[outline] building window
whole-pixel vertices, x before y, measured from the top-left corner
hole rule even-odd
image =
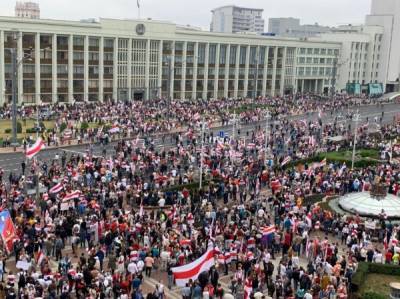
[[[235,65],[236,64],[236,60],[237,46],[235,46],[231,45],[230,50],[229,64],[231,65]]]

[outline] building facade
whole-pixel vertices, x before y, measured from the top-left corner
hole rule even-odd
[[[400,75],[400,1],[396,0],[372,0],[371,5],[371,14],[366,16],[366,25],[382,27],[384,31],[382,36],[381,45],[381,52],[382,62],[379,67],[379,73],[386,88],[386,91],[399,91],[400,89],[399,83]]]
[[[212,11],[212,22],[210,28],[211,32],[233,33],[244,32],[251,32],[255,33],[260,34],[264,32],[264,21],[262,17],[263,9],[258,9],[239,7],[230,5],[232,6],[225,6],[217,8]]]
[[[40,17],[40,8],[38,3],[32,2],[25,2],[17,1],[15,7],[15,16],[21,18],[26,18],[39,19]]]
[[[311,37],[316,36],[323,33],[330,32],[331,28],[326,26],[322,26],[317,24],[310,25],[304,24],[306,25],[300,25],[300,19],[294,18],[269,18],[268,23],[268,32],[283,37],[295,37],[299,38],[306,37]]]
[[[339,55],[341,44],[336,42],[306,41],[247,35],[214,33],[183,28],[167,22],[102,19],[96,23],[66,21],[22,19],[7,17],[0,17],[0,104],[11,102],[11,86],[12,80],[11,49],[16,48],[18,59],[18,100],[20,104],[25,103],[91,101],[111,99],[145,99],[157,97],[190,98],[201,98],[242,97],[258,95],[280,95],[295,91],[306,91],[321,93],[329,87],[332,74],[333,59]],[[306,68],[300,73],[298,61],[302,56],[315,62],[310,69]],[[21,58],[32,49],[32,59],[26,60]]]

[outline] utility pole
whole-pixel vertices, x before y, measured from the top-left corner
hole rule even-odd
[[[267,164],[268,155],[269,149],[268,145],[269,139],[269,121],[270,115],[269,111],[267,111],[266,116],[265,137],[265,163]]]
[[[199,186],[199,190],[203,189],[202,188],[203,179],[202,177],[203,171],[203,167],[204,149],[204,137],[205,125],[204,118],[202,118],[201,127],[201,143],[200,164],[200,171]]]
[[[354,169],[355,155],[356,151],[357,133],[358,127],[358,123],[360,119],[360,115],[357,109],[357,113],[354,115],[353,119],[355,122],[355,127],[354,136],[353,145],[352,160],[352,164],[351,168],[352,170]]]
[[[36,162],[35,164],[36,166],[36,197],[37,203],[39,203],[40,197],[40,185],[39,181],[40,177],[39,170],[39,162],[37,158],[36,157],[34,158]],[[40,123],[39,120],[39,107],[37,104],[36,108],[37,112],[37,117],[36,140],[40,139],[39,138]]]
[[[232,136],[232,139],[235,140],[236,123],[236,111],[235,109],[233,120]]]
[[[11,50],[12,68],[12,144],[11,144],[15,152],[17,150],[16,149],[19,145],[17,141],[17,84],[18,76],[17,71],[18,73],[17,64],[17,53],[16,48],[12,48]]]
[[[170,97],[171,91],[171,87],[172,81],[171,83],[172,77],[172,65],[171,56],[168,56],[167,62],[168,66],[168,86],[167,91],[168,89],[167,100],[167,115],[168,125],[170,121],[170,111],[171,95]]]
[[[257,95],[258,76],[258,53],[256,50],[256,55],[255,62],[256,64],[254,78],[253,77],[254,82],[253,86],[254,88],[253,99],[253,103],[255,102]],[[253,108],[254,110],[254,106],[253,104]]]

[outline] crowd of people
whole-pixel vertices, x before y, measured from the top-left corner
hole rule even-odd
[[[399,263],[397,243],[400,229],[382,216],[375,229],[366,228],[363,218],[356,215],[341,215],[324,207],[310,198],[368,190],[374,181],[384,182],[390,193],[397,195],[400,188],[400,167],[384,157],[377,165],[353,169],[346,164],[327,161],[292,163],[329,151],[335,151],[352,146],[354,127],[334,120],[330,123],[321,119],[332,111],[361,103],[342,97],[329,101],[305,96],[293,98],[222,100],[207,102],[172,101],[168,109],[164,100],[137,102],[79,105],[54,108],[58,125],[72,121],[104,124],[108,121],[116,125],[129,139],[116,142],[112,153],[94,155],[90,146],[84,154],[58,155],[49,162],[38,158],[1,181],[0,195],[3,210],[8,210],[15,227],[15,236],[11,248],[6,242],[0,264],[1,290],[6,298],[169,298],[175,296],[183,298],[345,298],[349,296],[352,277],[360,261]],[[358,129],[358,147],[379,148],[381,153],[394,153],[388,147],[389,139],[400,132],[400,124],[392,123],[377,127],[380,134],[369,134],[367,120],[363,120]],[[200,121],[228,123],[236,109],[242,123],[255,123],[254,130],[243,132],[236,128],[236,138],[221,138],[209,130],[202,135],[199,129]],[[177,268],[200,259],[211,247],[214,260],[213,266],[195,279],[189,279],[180,287],[175,286]],[[172,142],[156,148],[150,134],[172,131],[178,127],[187,131],[168,135]],[[311,112],[320,112],[312,119],[289,120],[289,115]],[[35,187],[37,183],[46,190],[37,198],[25,191]],[[91,137],[103,139],[108,132],[99,125]],[[271,121],[267,127],[257,124],[266,114],[266,107],[270,111]],[[343,136],[344,140],[338,143],[328,137]],[[255,109],[243,109],[254,104]]]

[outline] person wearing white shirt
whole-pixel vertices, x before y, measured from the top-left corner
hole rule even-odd
[[[127,267],[128,272],[130,272],[132,274],[136,274],[138,272],[138,268],[136,263],[133,261],[129,263]]]
[[[144,264],[143,260],[139,260],[136,265],[137,265],[137,267],[138,273],[142,272],[144,268]]]

